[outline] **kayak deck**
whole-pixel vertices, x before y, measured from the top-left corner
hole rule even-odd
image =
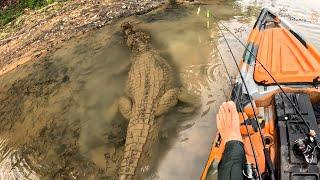
[[[314,47],[308,44],[300,43],[298,39],[288,30],[283,28],[273,28],[264,30],[255,38],[255,45],[258,46],[258,52],[257,57],[260,61],[273,76],[279,84],[287,84],[291,83],[295,84],[299,83],[312,83],[319,76],[320,68],[320,56],[314,48]],[[268,85],[274,83],[270,76],[261,66],[257,65],[254,72],[254,80],[259,84]]]

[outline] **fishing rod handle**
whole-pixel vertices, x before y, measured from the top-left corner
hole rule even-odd
[[[275,170],[274,170],[272,161],[270,156],[270,152],[269,149],[265,148],[263,150],[264,152],[266,164],[269,175],[270,180],[275,180]]]

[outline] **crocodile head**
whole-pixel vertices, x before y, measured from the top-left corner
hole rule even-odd
[[[135,30],[131,24],[127,22],[126,22],[121,25],[124,36],[125,41],[129,48],[130,46],[131,50],[135,52],[135,53],[140,52],[144,52],[150,48],[149,46],[151,37],[150,36],[150,35],[138,30]]]

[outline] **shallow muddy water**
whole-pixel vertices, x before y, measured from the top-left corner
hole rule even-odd
[[[235,68],[230,55],[214,21],[206,19],[206,11],[210,10],[227,26],[244,41],[262,7],[268,7],[285,18],[319,49],[320,3],[310,0],[303,3],[299,1],[255,1],[243,0],[241,1],[206,1],[207,5],[183,7],[155,11],[145,15],[129,18],[94,31],[67,42],[57,51],[45,58],[27,64],[0,77],[0,112],[1,116],[0,127],[0,179],[116,179],[125,140],[127,122],[117,110],[116,100],[123,95],[130,64],[130,50],[124,45],[120,26],[123,21],[130,21],[138,28],[150,33],[153,45],[169,63],[173,67],[177,81],[177,85],[187,90],[188,95],[167,113],[160,135],[160,148],[157,161],[147,163],[137,171],[146,179],[198,179],[206,160],[215,131],[215,113],[218,106],[228,97],[229,89],[227,77],[216,50],[215,46],[219,47],[230,71],[234,76]],[[231,36],[226,35],[238,60],[241,58],[243,48]]]

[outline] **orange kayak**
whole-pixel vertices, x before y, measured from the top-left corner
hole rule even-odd
[[[243,108],[239,110],[240,124],[240,128],[243,140],[246,159],[246,166],[250,165],[250,179],[264,179],[264,174],[271,173],[270,167],[272,167],[275,179],[320,179],[320,166],[319,162],[320,156],[318,139],[320,119],[320,91],[319,87],[320,77],[320,55],[316,48],[308,42],[286,22],[278,16],[267,9],[262,10],[247,40],[243,56],[239,63],[239,74],[234,83],[231,98],[232,100],[237,99]],[[218,165],[223,156],[224,146],[218,131],[214,138],[211,150],[201,176],[201,180],[209,179],[219,173]],[[243,173],[244,177],[248,177],[248,169],[244,168]],[[263,176],[256,176],[260,174]]]

